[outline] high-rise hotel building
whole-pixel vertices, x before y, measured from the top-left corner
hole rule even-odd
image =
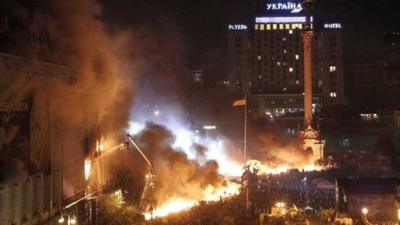
[[[236,89],[258,101],[258,115],[280,116],[289,112],[302,111],[304,102],[303,97],[303,79],[304,75],[303,66],[303,44],[301,35],[305,18],[300,2],[295,0],[257,0],[255,10],[255,16],[250,24],[228,24],[228,38],[231,68],[231,79]],[[332,104],[344,104],[343,71],[343,39],[342,24],[335,22],[333,23],[314,23],[315,32],[313,44],[313,103],[315,107]]]

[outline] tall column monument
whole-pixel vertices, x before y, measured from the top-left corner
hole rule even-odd
[[[303,146],[304,150],[311,151],[313,153],[315,160],[323,160],[323,154],[324,142],[320,138],[319,132],[313,129],[312,100],[313,99],[312,94],[312,45],[314,33],[313,28],[313,23],[312,14],[316,0],[301,0],[302,7],[305,12],[306,16],[306,20],[304,25],[304,29],[302,33],[303,46],[304,54],[303,52],[304,66],[304,131],[300,132],[300,137],[303,141]]]

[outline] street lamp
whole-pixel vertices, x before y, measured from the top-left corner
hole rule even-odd
[[[61,215],[59,219],[58,218],[58,223],[61,224],[63,224],[65,220],[62,214]]]
[[[367,215],[369,211],[368,208],[364,207],[363,207],[361,211],[363,215],[365,220],[367,220]]]

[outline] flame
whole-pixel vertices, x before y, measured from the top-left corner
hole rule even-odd
[[[168,201],[163,205],[155,210],[151,212],[147,213],[144,214],[145,219],[148,220],[153,219],[159,217],[164,217],[172,213],[175,213],[186,210],[191,208],[197,204],[197,201],[192,200],[192,201],[180,198],[174,198],[176,199],[171,199]]]
[[[199,204],[199,201],[214,202],[225,198],[234,196],[239,194],[240,186],[239,184],[228,181],[226,186],[221,187],[217,188],[209,184],[204,190],[203,196],[200,200],[193,200],[181,198],[172,198],[167,201],[161,206],[154,210],[155,211],[145,213],[144,216],[146,220],[150,220],[159,217],[164,217],[170,214],[176,213],[187,210]]]
[[[85,160],[84,165],[84,172],[85,180],[88,180],[90,176],[91,172],[91,160],[87,160],[89,159]]]
[[[198,130],[191,130],[177,120],[170,120],[174,122],[164,124],[165,126],[174,131],[175,139],[173,146],[176,150],[184,152],[190,160],[195,160],[201,165],[208,160],[215,160],[218,164],[218,171],[222,176],[229,177],[242,177],[246,167],[253,172],[257,170],[257,174],[264,175],[271,174],[273,175],[286,173],[293,169],[297,169],[307,171],[321,170],[322,168],[311,161],[307,162],[297,162],[300,160],[290,160],[286,163],[268,163],[255,160],[248,160],[245,165],[239,161],[235,160],[235,157],[230,154],[232,152],[229,148],[229,141],[223,137],[218,135],[210,136],[202,136]],[[168,216],[169,214],[176,213],[189,209],[196,205],[201,201],[211,202],[239,194],[240,185],[229,181],[226,186],[220,187],[209,185],[203,189],[202,194],[193,198],[187,198],[180,196],[176,196],[172,197],[158,205],[156,209],[150,212],[144,214],[146,220]],[[130,121],[128,132],[133,135],[139,133],[145,126],[142,124]],[[204,156],[199,157],[196,151],[193,151],[193,144],[199,144],[205,146],[207,149]]]
[[[246,164],[247,167],[249,167],[250,171],[255,172],[253,171],[257,170],[259,174],[270,174],[275,175],[289,172],[289,170],[294,169],[296,169],[308,172],[311,171],[318,171],[323,169],[323,167],[315,164],[316,163],[307,163],[300,165],[294,166],[284,165],[280,165],[272,166],[270,167],[257,160],[248,160]]]

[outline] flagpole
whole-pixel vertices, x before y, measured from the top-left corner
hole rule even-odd
[[[249,207],[249,172],[251,172],[247,170],[247,132],[247,103],[248,105],[247,98],[247,92],[245,95],[245,99],[244,116],[244,163],[246,175],[246,183],[247,181],[246,188],[246,210],[248,213]]]
[[[245,99],[244,116],[244,162],[246,166],[247,158],[247,94],[245,95]]]

